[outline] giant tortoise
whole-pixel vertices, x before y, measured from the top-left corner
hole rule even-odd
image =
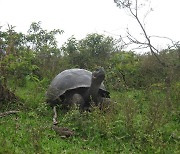
[[[93,102],[97,105],[102,103],[103,102],[103,98],[109,98],[109,93],[105,88],[103,81],[105,77],[105,72],[103,68],[100,68],[93,72],[83,69],[69,69],[62,72],[57,75],[52,81],[48,89],[46,94],[47,98],[47,102],[52,106],[54,107],[58,104],[61,104],[65,106],[69,106],[73,104],[78,104],[82,110],[87,109],[90,107],[90,102]]]

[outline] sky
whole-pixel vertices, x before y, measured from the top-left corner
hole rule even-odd
[[[77,37],[75,38],[79,39],[85,38],[86,35],[92,33],[96,33],[113,36],[114,38],[118,38],[120,35],[125,37],[127,26],[132,35],[141,40],[142,35],[141,34],[142,32],[137,23],[128,13],[127,11],[118,8],[114,2],[114,0],[0,0],[0,26],[4,26],[2,27],[6,29],[8,24],[16,26],[15,31],[26,33],[29,28],[31,23],[41,21],[41,25],[43,29],[51,30],[55,29],[59,29],[64,30],[64,34],[57,37],[58,43],[60,45],[72,36]],[[149,35],[163,36],[168,37],[176,41],[180,41],[180,20],[179,22],[180,10],[179,8],[180,4],[180,0],[151,0],[151,3],[147,3],[147,6],[140,10],[139,15],[142,20],[147,11],[147,8],[152,7],[153,11],[149,13],[145,20],[145,26],[146,30]],[[152,41],[157,48],[163,48],[170,43],[166,40],[162,39],[152,39]],[[148,0],[142,0],[145,2]]]

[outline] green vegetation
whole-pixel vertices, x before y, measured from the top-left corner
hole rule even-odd
[[[10,26],[6,31],[0,31],[0,43],[1,49],[5,50],[7,54],[0,53],[0,113],[11,110],[19,110],[19,113],[0,117],[0,153],[69,153],[171,153],[180,153],[180,117],[180,108],[179,104],[180,96],[180,60],[179,54],[180,48],[163,50],[158,55],[167,66],[161,65],[152,54],[139,55],[131,51],[128,52],[120,51],[118,45],[113,38],[98,34],[90,34],[80,41],[72,37],[59,49],[56,43],[55,35],[64,33],[60,30],[54,30],[49,32],[41,28],[40,23],[32,23],[27,35],[15,32],[14,27]],[[73,108],[69,111],[65,112],[59,109],[58,114],[59,126],[66,127],[74,131],[75,135],[69,138],[62,138],[52,130],[52,117],[53,113],[52,108],[45,103],[45,93],[49,84],[54,76],[63,70],[77,67],[92,70],[100,66],[104,67],[106,71],[106,79],[105,84],[111,95],[112,102],[108,110],[104,111],[100,111],[97,107],[93,107],[92,112],[88,112],[80,113],[78,109]]]

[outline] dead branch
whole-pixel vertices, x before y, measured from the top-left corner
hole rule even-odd
[[[21,111],[9,111],[1,113],[0,114],[0,118],[3,117],[7,116],[7,115],[19,113]]]
[[[70,137],[76,134],[75,133],[75,132],[69,129],[70,128],[63,127],[59,127],[55,125],[53,125],[52,128],[56,133],[57,134],[62,138],[65,138]]]
[[[150,51],[155,57],[160,64],[165,67],[167,67],[169,66],[162,61],[161,60],[158,55],[158,51],[159,52],[152,44],[150,38],[147,33],[145,29],[145,25],[144,27],[143,25],[139,18],[138,13],[138,0],[135,0],[135,5],[133,9],[132,4],[130,0],[114,0],[114,1],[117,5],[117,6],[121,8],[121,7],[126,9],[129,10],[130,13],[135,20],[136,20],[140,27],[142,31],[145,38],[145,42],[142,42],[137,39],[130,34],[128,30],[127,32],[128,36],[126,37],[130,40],[129,41],[135,44],[141,45],[141,48],[144,44],[145,47],[149,47]]]
[[[174,48],[174,46],[177,50],[179,48],[180,44],[179,45],[180,42],[179,41],[175,41],[168,37],[164,36],[150,35],[152,36],[148,36],[151,38],[152,37],[156,38],[165,39],[170,41],[172,45],[173,46],[169,48],[173,48],[172,47]]]

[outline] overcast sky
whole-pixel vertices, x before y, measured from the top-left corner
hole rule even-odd
[[[119,35],[125,35],[126,30],[127,26],[132,33],[139,38],[138,34],[141,33],[135,20],[128,16],[127,12],[118,8],[114,2],[114,0],[0,0],[0,26],[7,28],[7,24],[11,25],[16,26],[16,31],[26,33],[31,23],[41,21],[43,28],[48,30],[59,29],[66,31],[62,36],[58,37],[59,44],[62,44],[65,40],[73,35],[78,39],[84,38],[87,34],[92,33],[96,33],[110,35],[116,37]],[[154,35],[170,37],[172,39],[176,41],[180,41],[180,23],[179,19],[180,15],[180,0],[152,0],[150,5],[154,11],[150,13],[147,17],[145,21],[146,25],[146,29],[149,35]],[[152,43],[161,48],[161,47],[168,43],[168,42],[160,40],[156,40]],[[140,15],[144,16],[145,12],[143,9]]]

